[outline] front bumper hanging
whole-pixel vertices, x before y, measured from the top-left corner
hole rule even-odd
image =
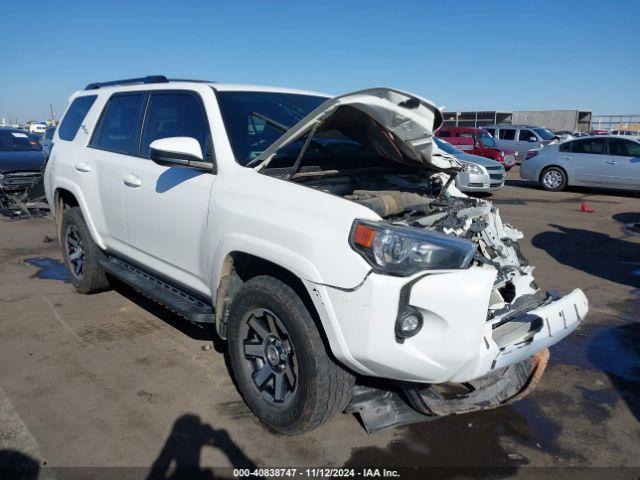
[[[407,382],[395,383],[396,388],[386,389],[368,386],[357,386],[352,399],[346,410],[359,416],[368,434],[387,428],[436,419],[444,416],[494,408],[517,401],[530,393],[540,380],[548,363],[549,350],[545,348],[526,360],[494,371],[484,377],[462,384],[427,385]]]

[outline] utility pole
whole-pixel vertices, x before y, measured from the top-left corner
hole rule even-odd
[[[52,104],[50,104],[50,108],[52,124],[53,125],[55,126],[55,117]]]

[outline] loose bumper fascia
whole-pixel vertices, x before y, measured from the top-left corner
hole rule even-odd
[[[539,328],[541,320],[531,323],[537,330],[525,332],[521,343],[516,339],[510,344],[500,345],[493,336],[495,322],[487,322],[488,304],[496,273],[493,269],[473,267],[466,270],[421,273],[408,278],[386,276],[373,273],[356,289],[341,289],[315,284],[308,287],[326,330],[333,353],[344,365],[360,374],[403,381],[425,383],[464,382],[481,377],[496,369],[517,363],[554,344],[573,331],[586,316],[588,309],[587,299],[578,288],[564,297],[549,300],[541,306],[523,314],[519,321],[542,319],[544,328]],[[402,301],[401,296],[406,303],[419,309],[424,319],[424,325],[418,334],[402,343],[397,342],[394,331],[395,321]]]

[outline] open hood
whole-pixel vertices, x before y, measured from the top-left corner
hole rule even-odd
[[[266,167],[277,152],[285,146],[298,139],[315,127],[318,128],[336,116],[348,116],[350,112],[357,111],[359,115],[351,116],[366,119],[362,124],[362,134],[367,134],[372,124],[378,130],[383,132],[395,153],[389,156],[390,159],[412,166],[427,166],[437,171],[454,172],[461,170],[463,166],[451,156],[438,149],[432,140],[433,134],[443,123],[442,113],[432,102],[418,96],[394,89],[381,87],[362,90],[329,99],[292,127],[251,163],[257,164],[256,171]]]

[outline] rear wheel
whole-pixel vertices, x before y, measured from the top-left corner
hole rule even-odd
[[[61,242],[64,262],[69,272],[70,280],[79,292],[87,294],[101,291],[109,288],[109,282],[99,261],[104,258],[104,254],[95,243],[88,230],[85,220],[79,207],[73,207],[64,211],[61,228]]]
[[[280,433],[291,435],[309,431],[324,423],[337,413],[343,411],[351,397],[355,378],[330,358],[312,316],[300,298],[290,286],[273,277],[259,276],[247,281],[235,297],[231,307],[228,335],[228,344],[231,369],[238,388],[244,399],[256,416],[267,425]]]
[[[561,191],[566,187],[567,181],[566,172],[565,174],[564,170],[558,167],[548,167],[541,172],[540,179],[540,183],[544,189],[551,191]]]

